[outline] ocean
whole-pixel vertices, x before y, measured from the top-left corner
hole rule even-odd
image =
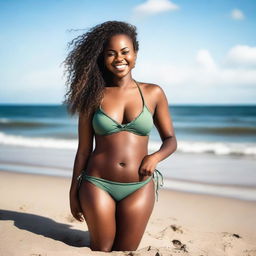
[[[244,155],[256,157],[256,106],[171,106],[170,110],[177,139],[179,143],[178,151],[198,153],[208,152],[213,154]],[[68,115],[64,106],[60,105],[0,105],[0,144],[6,144],[35,147],[66,148],[71,148],[75,149],[77,144],[77,117],[72,117]],[[155,126],[151,133],[149,147],[153,150],[157,147],[161,141]]]
[[[173,105],[169,107],[178,143],[177,151],[158,166],[163,169],[163,173],[171,185],[174,181],[181,182],[180,186],[185,190],[195,182],[213,185],[243,186],[256,188],[256,142],[256,105],[196,105]],[[74,154],[77,148],[78,131],[77,126],[78,120],[76,115],[72,117],[68,114],[64,105],[16,105],[0,105],[0,169],[4,170],[28,172],[28,166],[34,166],[34,173],[38,172],[38,168],[41,166],[41,173],[51,174],[51,166],[53,175],[59,167],[60,175],[71,175]],[[65,165],[58,163],[52,159],[47,159],[53,164],[47,166],[44,161],[35,156],[31,159],[23,152],[37,152],[40,156],[43,148],[46,156],[48,152],[73,152],[69,154],[65,153],[66,158]],[[161,139],[155,126],[150,135],[148,151],[153,152],[159,149],[161,145]],[[226,170],[224,174],[220,176],[220,168],[214,168],[215,163],[223,163],[223,159],[231,164],[234,171]],[[192,167],[190,171],[184,171],[181,164],[182,160],[190,158],[191,167],[198,165],[197,169]],[[205,166],[210,160],[214,163],[212,168],[207,167],[204,172],[198,172],[198,168],[202,167],[205,158]],[[23,153],[23,158],[19,159],[20,152],[14,155],[10,153],[12,149],[16,151],[19,147]],[[241,166],[234,161],[244,162]],[[189,184],[181,185],[182,182],[190,182]],[[176,184],[174,188],[180,187]],[[168,187],[173,188],[174,184]],[[21,168],[22,164],[26,167]]]

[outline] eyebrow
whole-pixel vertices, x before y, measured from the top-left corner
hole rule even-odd
[[[109,51],[114,51],[116,50],[110,49],[106,50]],[[127,48],[129,47],[125,47],[120,50],[122,50],[126,48]]]

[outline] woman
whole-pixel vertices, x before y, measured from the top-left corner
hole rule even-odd
[[[136,27],[125,22],[113,21],[107,21],[92,28],[86,33],[71,41],[70,46],[75,40],[74,48],[69,54],[65,61],[69,74],[68,81],[70,85],[65,103],[68,103],[69,112],[73,114],[79,112],[78,132],[79,142],[74,164],[72,180],[70,190],[70,206],[72,214],[78,221],[86,221],[90,235],[90,249],[100,251],[136,250],[140,242],[153,209],[155,198],[155,191],[159,185],[155,178],[158,177],[157,163],[166,158],[176,150],[177,144],[165,94],[161,87],[155,84],[139,83],[132,78],[132,70],[135,66],[139,45],[137,39]],[[149,137],[153,124],[155,124],[162,140],[162,146],[158,151],[148,155],[147,149]],[[95,136],[95,148],[93,151],[93,140]]]

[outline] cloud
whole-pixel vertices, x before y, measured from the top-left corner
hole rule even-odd
[[[218,88],[221,90],[224,88],[230,88],[230,90],[236,90],[234,86],[241,88],[256,88],[256,68],[244,66],[236,67],[223,65],[223,63],[216,63],[207,49],[199,49],[195,56],[195,65],[182,65],[182,66],[171,63],[163,63],[156,65],[153,63],[143,63],[138,69],[138,74],[142,74],[147,80],[155,81],[155,83],[170,85],[179,88],[175,90],[187,91],[188,90],[192,90],[196,92],[200,92],[200,90],[206,90],[211,88],[215,90]],[[225,56],[237,56],[229,53],[239,52],[240,46],[233,46],[223,58],[228,58]],[[249,49],[248,53],[254,52],[255,47],[243,46],[242,49]],[[244,58],[248,61],[249,58],[245,54]],[[239,60],[240,62],[243,60],[241,56]]]
[[[199,50],[196,57],[196,61],[199,65],[200,66],[202,67],[210,70],[211,69],[215,69],[216,67],[215,63],[208,50],[202,49],[200,50]]]
[[[134,8],[134,12],[136,15],[140,15],[145,16],[152,15],[168,11],[172,11],[180,9],[179,8],[179,6],[175,4],[168,0],[147,0],[147,1],[139,5]]]
[[[256,66],[256,47],[252,47],[245,45],[237,45],[229,50],[226,57],[225,62],[227,64],[230,66],[234,66],[241,67],[243,66],[250,67]]]
[[[243,20],[244,19],[244,15],[242,11],[238,9],[233,9],[231,12],[231,18],[237,20]]]

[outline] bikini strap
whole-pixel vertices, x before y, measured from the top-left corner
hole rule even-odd
[[[157,200],[158,202],[158,190],[163,187],[164,183],[163,180],[163,176],[159,170],[155,169],[155,172],[153,173],[153,177],[155,181],[156,185],[156,190],[155,188],[156,192]],[[160,181],[159,179],[159,175],[161,179]]]
[[[139,90],[140,94],[142,98],[143,104],[143,108],[145,104],[145,103],[143,95],[139,85],[138,85],[137,81],[133,79],[137,86]]]
[[[139,90],[140,94],[142,98],[143,104],[143,108],[145,104],[145,102],[142,91],[141,91],[140,87],[137,82],[137,81],[133,79],[137,86]],[[103,102],[104,98],[103,96],[98,107],[101,109],[102,109],[101,106]]]

